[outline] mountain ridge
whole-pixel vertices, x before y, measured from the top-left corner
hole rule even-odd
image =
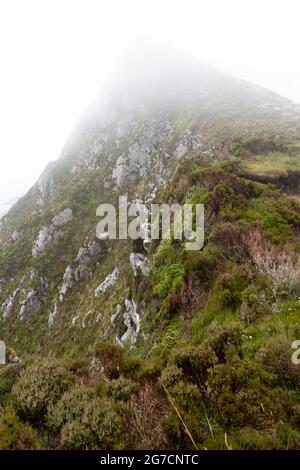
[[[7,247],[9,260],[11,246],[13,253],[18,245],[25,245],[23,234],[29,234],[21,266],[36,265],[37,260],[30,261],[33,252],[43,257],[43,250],[49,250],[52,244],[57,244],[64,231],[55,228],[50,219],[69,209],[79,225],[77,217],[82,215],[90,226],[85,229],[85,236],[97,243],[92,232],[96,222],[95,211],[98,203],[115,201],[117,194],[125,191],[130,198],[142,198],[149,202],[167,181],[179,160],[198,153],[205,167],[244,152],[248,156],[259,152],[283,150],[291,154],[298,151],[299,117],[289,101],[261,88],[227,76],[193,62],[193,67],[181,69],[182,61],[165,60],[163,74],[156,64],[162,62],[160,58],[154,64],[146,58],[147,70],[142,69],[140,62],[146,63],[138,57],[130,67],[121,101],[113,95],[112,102],[108,98],[106,106],[97,113],[93,110],[85,123],[78,125],[64,147],[60,158],[49,164],[35,185],[9,212],[2,221],[1,231],[2,253]],[[143,100],[135,89],[137,67],[141,68],[139,78],[147,76],[149,80],[141,85]],[[165,104],[165,85],[173,83],[177,93],[172,92]],[[17,288],[17,283],[2,304],[2,313],[6,304],[11,305],[10,300]],[[153,91],[164,84],[156,102],[151,102]],[[199,71],[203,79],[203,69],[207,89],[198,81]],[[81,200],[83,197],[91,208],[89,215]],[[276,99],[272,104],[265,103],[266,97]],[[2,263],[1,278],[6,279],[5,269]],[[157,84],[149,89],[154,74]],[[12,271],[21,271],[17,261]],[[180,69],[180,79],[173,72]],[[187,99],[186,89],[193,100]],[[149,68],[155,71],[149,77]],[[77,243],[76,247],[79,251],[82,246]],[[76,258],[73,248],[73,263]],[[255,138],[259,143],[255,149]],[[94,192],[95,201],[90,200]],[[11,260],[7,266],[11,270]],[[64,277],[61,272],[61,285]],[[254,142],[251,150],[251,138]],[[68,267],[66,259],[64,269]]]
[[[0,448],[95,449],[300,449],[299,367],[292,361],[294,341],[299,338],[300,252],[300,114],[292,103],[267,91],[209,70],[199,86],[197,64],[182,70],[179,59],[158,69],[157,62],[146,55],[147,69],[136,74],[137,65],[130,68],[134,78],[131,87],[112,85],[105,106],[98,103],[76,128],[68,140],[59,159],[49,164],[33,187],[10,210],[0,222],[0,337],[6,342],[8,365],[0,368]],[[96,238],[97,208],[102,202],[118,205],[119,195],[127,195],[129,203],[137,200],[147,204],[205,204],[204,247],[199,251],[189,252],[181,240],[153,240],[145,245],[142,240],[100,240]],[[149,78],[135,91],[136,80],[145,75]]]

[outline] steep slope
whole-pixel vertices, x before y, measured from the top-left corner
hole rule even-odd
[[[150,51],[146,60],[137,55],[118,73],[123,77],[109,84],[102,100],[75,130],[66,145],[59,160],[50,163],[34,187],[10,211],[1,221],[1,263],[0,268],[1,290],[0,294],[1,316],[0,335],[22,353],[51,351],[56,354],[91,347],[97,340],[117,336],[110,322],[117,305],[123,306],[127,296],[131,302],[131,283],[134,287],[134,275],[130,262],[130,255],[135,249],[130,241],[100,242],[96,239],[96,208],[101,202],[117,203],[119,195],[127,194],[129,200],[140,199],[150,202],[166,183],[178,163],[188,157],[194,157],[204,166],[239,156],[242,161],[240,171],[249,174],[258,161],[283,160],[283,172],[293,169],[294,182],[290,191],[297,192],[299,177],[299,114],[295,105],[270,92],[220,73],[182,57],[154,55]],[[95,295],[96,288],[111,275],[116,278],[113,285],[100,295]],[[120,332],[121,337],[127,327],[123,325]]]
[[[273,93],[225,75],[181,57],[152,57],[149,51],[146,62],[138,56],[118,72],[122,79],[110,84],[103,99],[74,131],[58,160],[49,164],[37,183],[10,211],[1,221],[0,270],[0,336],[9,345],[8,355],[14,356],[13,347],[22,360],[20,367],[13,364],[0,368],[0,448],[135,449],[300,449],[300,405],[299,398],[300,370],[292,343],[300,337],[300,250],[300,116],[296,106]],[[147,202],[205,204],[205,241],[202,251],[187,251],[184,240],[154,240],[145,247],[141,240],[97,240],[96,235],[96,208],[101,203],[118,204],[119,194]]]

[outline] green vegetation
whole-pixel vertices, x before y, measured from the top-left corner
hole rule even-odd
[[[219,165],[204,169],[193,160],[178,166],[172,181],[157,197],[168,194],[181,201],[205,202],[209,218],[206,225],[205,245],[202,251],[194,253],[186,251],[184,242],[173,240],[152,244],[150,248],[151,272],[149,278],[137,277],[130,289],[133,298],[142,292],[140,299],[144,306],[142,328],[147,334],[139,337],[135,349],[131,351],[106,341],[98,341],[92,355],[92,364],[86,353],[81,359],[76,352],[54,359],[28,358],[19,366],[11,365],[0,369],[0,447],[4,449],[21,448],[110,449],[136,448],[213,449],[294,449],[300,446],[298,427],[300,416],[300,368],[291,362],[292,342],[300,336],[300,282],[299,244],[300,208],[296,202],[288,198],[273,185],[248,180],[237,175],[235,167]],[[179,182],[185,180],[185,192],[178,192]]]
[[[271,97],[248,88],[243,106],[235,86],[219,96],[204,96],[200,103],[192,101],[177,109],[134,117],[130,127],[113,121],[105,128],[86,129],[79,140],[78,159],[66,157],[50,165],[46,172],[46,201],[36,201],[39,194],[35,187],[11,210],[1,228],[0,267],[0,336],[8,346],[8,355],[15,349],[20,361],[0,368],[0,449],[300,449],[300,368],[292,363],[292,342],[300,337],[300,208],[299,203],[300,145],[299,127],[293,114],[283,115],[263,106]],[[130,200],[155,194],[155,203],[205,204],[205,242],[202,251],[188,252],[184,240],[154,240],[146,252],[141,241],[101,241],[99,250],[85,262],[76,265],[78,254],[95,244],[96,208],[102,202],[117,203],[120,192],[112,176],[118,157],[128,155],[131,145],[144,144],[143,155],[151,155],[151,167],[137,179],[126,178],[121,190]],[[72,209],[73,218],[36,257],[32,256],[32,247],[42,227],[50,225],[54,216],[67,207]],[[149,259],[149,276],[132,272],[130,253],[141,253]],[[20,312],[28,293],[37,292],[39,308],[21,321]],[[118,282],[96,297],[95,290],[116,268],[119,273]],[[59,296],[67,266],[78,267],[63,298]],[[138,316],[134,321],[126,316],[126,300],[135,300]],[[131,328],[137,331],[136,342],[128,340],[121,346],[120,338]],[[95,144],[104,135],[100,151]],[[164,184],[157,189],[158,175]],[[116,134],[129,133],[116,141]],[[74,163],[83,169],[73,171]],[[179,158],[182,148],[186,154]],[[45,290],[40,288],[45,279]]]
[[[264,155],[257,155],[247,162],[245,163],[244,168],[256,174],[263,173],[280,174],[285,173],[289,171],[300,171],[300,153],[296,155],[290,155],[285,153],[277,152],[270,152]]]

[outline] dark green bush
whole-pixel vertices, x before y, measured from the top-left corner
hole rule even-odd
[[[220,364],[209,370],[207,385],[208,399],[207,403],[214,415],[218,423],[226,428],[230,426],[258,426],[268,427],[277,419],[286,419],[284,407],[275,388],[274,390],[273,376],[261,368],[257,363],[253,363],[246,360],[236,359],[230,363]]]
[[[242,333],[241,328],[239,324],[234,322],[234,323],[223,325],[216,324],[211,326],[209,330],[209,344],[212,349],[218,358],[219,362],[224,362],[231,357],[239,353],[239,349],[241,344],[242,338]]]
[[[224,307],[230,307],[236,309],[241,303],[241,294],[243,290],[247,287],[250,281],[251,277],[251,272],[247,268],[242,266],[235,265],[229,270],[223,274],[219,277],[217,285],[218,289],[218,295],[220,304]]]
[[[21,450],[26,449],[36,449],[41,448],[41,444],[38,439],[35,431],[27,424],[22,423],[20,419],[17,415],[14,409],[11,405],[7,405],[0,413],[0,450],[4,450],[17,449]]]
[[[182,369],[185,376],[199,384],[204,384],[207,378],[208,369],[214,366],[217,362],[217,358],[213,350],[209,347],[201,345],[202,346],[196,346],[189,345],[185,346],[181,346],[172,350],[170,357],[170,362],[175,364]]]
[[[18,368],[14,365],[8,365],[0,369],[0,399],[5,397],[5,395],[11,392],[14,383],[15,383],[17,376],[18,372]]]

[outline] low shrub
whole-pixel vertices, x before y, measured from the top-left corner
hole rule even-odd
[[[74,381],[73,375],[57,361],[47,359],[43,359],[30,365],[21,371],[20,378],[15,384],[12,389],[12,396],[22,417],[31,421],[38,421],[44,418],[48,407],[56,403],[67,389],[71,386]]]
[[[234,435],[237,449],[244,450],[278,450],[283,448],[283,444],[277,436],[276,429],[272,428],[264,430],[260,430],[249,427],[246,427],[241,429]]]
[[[159,383],[163,388],[168,390],[181,380],[183,377],[183,371],[174,364],[172,364],[163,369],[161,375],[159,379]]]
[[[219,362],[223,363],[230,358],[235,355],[239,355],[239,351],[242,339],[242,333],[240,325],[237,323],[233,322],[230,324],[222,325],[218,324],[212,325],[209,329],[209,344],[212,349],[216,355]]]
[[[104,372],[107,377],[112,378],[118,378],[124,359],[124,352],[125,352],[123,348],[115,344],[103,342],[97,345],[96,350],[95,357],[99,360]]]
[[[87,405],[96,395],[94,390],[83,386],[76,386],[65,392],[57,403],[49,405],[48,410],[48,416],[47,421],[50,429],[57,431],[65,424],[69,422],[73,421],[77,419],[81,419],[84,413],[85,409]]]
[[[27,424],[22,423],[20,419],[17,415],[15,410],[11,405],[7,405],[4,409],[1,410],[0,417],[0,450],[8,450],[13,449],[17,450],[30,449],[36,449],[41,448],[41,444],[38,439],[35,431]]]
[[[272,375],[262,369],[257,363],[253,363],[246,360],[236,359],[230,363],[220,364],[209,370],[208,379],[206,384],[207,390],[207,403],[218,423],[226,429],[231,426],[258,426],[269,427],[277,418],[285,419],[286,417],[284,408],[274,386]]]
[[[108,396],[117,400],[127,401],[130,396],[135,392],[137,388],[137,384],[135,384],[132,380],[121,377],[120,378],[109,381],[106,388],[106,392]]]
[[[87,449],[92,450],[100,450],[113,449],[120,445],[120,438],[122,430],[122,418],[117,412],[112,401],[108,399],[100,399],[94,398],[86,404],[82,419],[76,419],[65,424],[62,429],[61,434],[61,444],[64,449],[79,450],[83,450]]]
[[[15,382],[17,378],[18,370],[18,368],[14,365],[7,365],[7,366],[0,369],[0,400],[4,398],[6,395],[10,393]]]
[[[260,349],[257,354],[258,360],[262,363],[265,368],[276,375],[280,384],[284,386],[296,387],[300,387],[300,370],[298,365],[293,364],[291,358],[292,354],[291,341],[289,341],[287,337],[282,335],[283,336],[277,336],[268,340]]]
[[[185,376],[191,380],[198,384],[204,384],[207,378],[208,369],[214,366],[217,362],[217,358],[213,350],[208,346],[196,346],[189,345],[185,346],[181,346],[172,350],[170,358],[170,362],[181,368]]]

